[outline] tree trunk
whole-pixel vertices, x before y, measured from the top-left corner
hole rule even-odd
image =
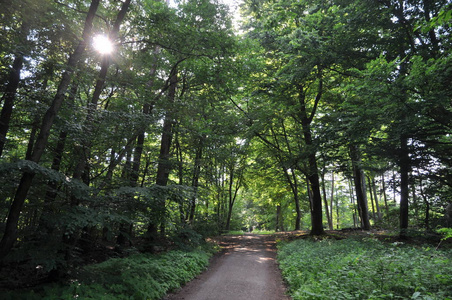
[[[228,209],[227,217],[226,222],[225,230],[228,231],[230,230],[230,222],[232,217],[232,213],[233,205],[229,204]]]
[[[139,172],[141,163],[141,159],[144,147],[146,128],[142,128],[138,134],[134,153],[132,169],[131,178],[130,180],[133,187],[137,186],[139,176]],[[146,85],[147,90],[151,90],[154,85],[155,75],[157,71],[157,56],[160,50],[157,45],[154,50],[153,64],[149,73],[149,80]],[[154,100],[144,103],[142,111],[144,115],[150,115],[155,105]]]
[[[330,201],[330,205],[331,217],[331,223],[333,226],[333,211],[334,195],[334,183],[333,181],[332,185]],[[334,178],[333,176],[333,180],[334,182]]]
[[[203,143],[204,139],[203,136],[200,140],[198,148],[197,147],[195,158],[193,170],[192,185],[193,189],[193,194],[190,205],[189,222],[193,222],[195,214],[196,204],[196,200],[198,192],[199,180],[200,173],[201,167],[201,162],[203,151]]]
[[[351,177],[348,181],[350,193],[350,203],[352,204],[353,210],[352,208],[353,223],[354,223],[353,227],[356,228],[357,226],[357,208],[355,204],[354,197],[353,185],[351,181],[352,181]]]
[[[281,206],[279,203],[276,208],[276,221],[275,232],[279,232],[281,230],[280,225],[282,215],[281,214]]]
[[[230,168],[229,184],[228,191],[228,212],[227,217],[226,230],[229,231],[230,229],[230,223],[232,216],[232,212],[233,206],[235,203],[239,189],[240,189],[243,178],[243,175],[242,170],[238,170],[239,174],[237,174],[237,180],[236,178],[235,189],[234,186],[234,179],[236,174],[235,174],[237,170],[236,171],[233,163]]]
[[[56,171],[60,171],[60,168],[62,160],[67,137],[67,131],[63,130],[59,134],[58,141],[53,153],[53,158],[51,168]],[[41,221],[45,221],[42,218],[47,213],[52,214],[54,209],[50,207],[53,203],[56,198],[57,194],[56,190],[57,186],[55,182],[50,182],[48,185],[47,191],[44,199],[43,212],[41,216],[40,226],[41,225]],[[75,99],[75,96],[77,92],[78,86],[77,84],[73,84],[70,90],[68,99],[66,100],[70,103],[73,103]],[[48,86],[45,83],[44,86]]]
[[[321,235],[325,233],[323,228],[322,203],[320,188],[319,177],[317,171],[317,164],[315,154],[310,154],[309,156],[310,173],[308,177],[309,182],[312,194],[313,195],[312,200],[312,226],[310,234],[313,235]]]
[[[353,174],[355,189],[357,200],[358,206],[358,210],[361,221],[361,225],[364,230],[370,230],[370,224],[368,214],[368,209],[366,193],[365,188],[365,183],[363,180],[363,174],[362,170],[360,166],[360,159],[357,147],[353,145],[350,145],[350,154],[352,161]]]
[[[430,204],[427,197],[424,192],[422,181],[422,179],[421,178],[419,185],[421,196],[426,206],[424,223],[426,228],[426,230],[430,230],[430,217],[429,219],[430,211]]]
[[[389,218],[389,208],[387,199],[386,190],[384,174],[381,175],[382,185],[382,190],[384,202],[385,203],[386,217]]]
[[[2,154],[6,140],[7,133],[9,129],[9,125],[12,114],[15,99],[17,90],[20,80],[20,74],[23,64],[23,57],[21,54],[17,54],[13,63],[12,69],[10,71],[8,83],[6,89],[0,102],[4,102],[0,116],[0,158]]]
[[[49,233],[52,229],[47,222],[45,217],[49,218],[54,213],[54,209],[53,204],[56,198],[57,194],[57,190],[58,186],[55,182],[49,182],[48,185],[44,200],[42,213],[40,218],[38,232]],[[54,157],[52,163],[51,169],[56,171],[60,170],[61,161],[67,136],[67,131],[61,131],[58,140],[54,153]]]
[[[20,82],[20,74],[23,66],[24,56],[28,56],[20,51],[16,52],[12,67],[9,73],[7,84],[0,102],[0,103],[4,102],[0,116],[0,158],[3,152],[6,141],[13,109],[18,87]],[[21,19],[22,23],[17,40],[17,49],[21,49],[27,42],[27,38],[29,34],[30,29],[27,20]]]
[[[171,172],[171,165],[170,161],[171,153],[170,151],[171,147],[173,131],[173,112],[167,110],[163,123],[162,133],[160,145],[160,150],[156,178],[156,184],[160,186],[167,186],[170,170]],[[158,201],[156,209],[159,215],[157,220],[151,220],[148,229],[148,237],[153,241],[157,236],[158,222],[160,222],[161,235],[163,235],[165,230],[165,218],[164,214],[166,203],[166,197],[163,195]],[[175,67],[171,72],[168,93],[168,100],[170,103],[174,103],[178,79],[177,74],[177,68]]]
[[[339,229],[340,225],[340,215],[339,202],[339,198],[337,197],[335,197],[336,207],[336,229]]]
[[[286,179],[290,185],[294,200],[296,212],[295,226],[294,230],[300,230],[301,228],[301,215],[299,199],[298,190],[298,181],[294,172],[294,170],[291,170],[291,174],[289,174],[289,170],[287,168],[283,167],[283,171],[285,175]]]
[[[77,64],[84,52],[91,33],[92,25],[100,0],[92,0],[87,16],[82,37],[77,47],[68,60],[67,68],[63,75],[54,98],[51,105],[46,112],[41,123],[40,132],[37,138],[30,160],[33,162],[38,163],[46,147],[51,128],[56,117],[62,105],[64,97],[70,83],[72,75]],[[5,232],[0,243],[0,259],[2,259],[8,254],[17,238],[17,227],[21,210],[29,191],[35,174],[28,173],[24,173],[17,189],[16,194],[10,209],[5,228]]]
[[[326,173],[322,172],[322,186],[323,198],[326,216],[328,222],[328,226],[329,230],[333,230],[332,216],[332,212],[331,210],[331,215],[330,217],[330,213],[327,196],[326,193],[325,174]],[[332,192],[334,192],[334,173],[332,173]]]
[[[320,189],[319,175],[317,163],[316,152],[313,148],[314,146],[311,129],[311,124],[318,104],[322,95],[322,82],[321,73],[319,70],[319,83],[318,92],[315,101],[314,107],[308,117],[304,88],[299,86],[299,96],[300,110],[299,115],[302,125],[304,140],[306,147],[311,150],[307,153],[308,165],[307,176],[312,194],[312,201],[311,218],[312,222],[310,235],[321,235],[325,233],[323,227],[322,201]]]
[[[376,207],[377,215],[377,219],[380,223],[382,219],[381,213],[379,201],[377,191],[375,179],[375,177],[372,177],[372,190],[374,194],[374,199]]]
[[[371,202],[372,210],[372,216],[375,223],[376,220],[376,213],[374,201],[374,196],[372,192],[372,185],[371,181],[370,176],[367,176],[367,180],[369,188],[369,193]]]
[[[157,171],[156,180],[156,184],[162,186],[166,186],[168,181],[168,177],[171,169],[170,160],[170,150],[172,141],[173,129],[173,116],[172,112],[168,111],[167,112],[164,119],[161,140],[160,147],[160,151]],[[175,98],[176,89],[177,81],[177,71],[173,71],[175,72],[171,75],[169,92],[168,94],[169,102],[173,103]]]
[[[410,160],[408,150],[408,141],[406,137],[402,136],[400,140],[400,154],[399,163],[401,180],[400,181],[400,234],[401,238],[406,236],[406,230],[408,229],[409,211],[409,182]]]

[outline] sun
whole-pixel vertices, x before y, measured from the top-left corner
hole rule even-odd
[[[93,48],[101,54],[110,54],[113,52],[114,48],[112,41],[106,36],[101,34],[100,34],[93,37]]]

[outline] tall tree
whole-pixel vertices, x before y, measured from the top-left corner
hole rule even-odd
[[[100,2],[99,0],[92,0],[89,10],[86,17],[85,25],[80,42],[70,57],[68,61],[66,70],[63,74],[56,94],[51,105],[44,116],[41,125],[39,134],[34,146],[32,155],[29,160],[34,163],[39,163],[41,157],[45,149],[52,125],[60,109],[64,99],[65,94],[70,83],[71,77],[78,62],[81,58],[91,35],[93,20]],[[32,183],[35,174],[30,172],[25,172],[22,176],[20,183],[16,191],[15,197],[11,205],[7,220],[4,234],[0,243],[0,258],[2,259],[8,254],[16,239],[17,233],[17,227],[22,207]]]
[[[362,51],[362,43],[363,37],[359,35],[361,25],[359,20],[355,19],[351,22],[347,22],[342,18],[352,12],[355,16],[357,11],[362,11],[364,5],[354,1],[340,1],[332,3],[327,3],[319,1],[285,1],[281,2],[265,1],[258,3],[251,1],[245,2],[249,8],[250,17],[249,25],[250,29],[249,36],[259,41],[266,50],[266,58],[270,69],[267,78],[260,90],[268,93],[268,98],[279,102],[285,114],[289,116],[300,125],[299,129],[302,133],[304,162],[299,164],[301,171],[305,173],[309,181],[312,197],[312,234],[323,234],[322,205],[317,157],[319,150],[319,140],[315,133],[318,126],[318,115],[320,110],[325,107],[330,99],[329,93],[336,83],[336,78],[344,74],[340,69],[360,66],[367,56]]]

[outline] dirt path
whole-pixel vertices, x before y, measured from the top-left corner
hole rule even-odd
[[[245,235],[243,236],[232,236],[222,237],[221,246],[225,248],[224,254],[214,258],[208,270],[189,283],[178,292],[163,299],[170,300],[178,300],[182,299],[187,300],[239,300],[243,299],[250,300],[282,300],[291,298],[284,294],[285,290],[278,267],[275,260],[276,254],[274,237],[262,235]]]

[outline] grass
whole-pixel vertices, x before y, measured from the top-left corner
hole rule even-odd
[[[66,285],[56,284],[48,285],[26,291],[10,291],[2,294],[2,299],[6,300],[11,299],[85,299],[107,300],[126,299],[160,299],[167,293],[178,288],[192,279],[207,267],[210,254],[204,251],[198,250],[187,252],[177,250],[156,255],[148,254],[137,254],[124,258],[113,258],[102,263],[88,266],[82,269],[76,278]]]
[[[289,287],[289,292],[294,299],[442,299],[452,299],[452,250],[437,250],[427,247],[418,247],[397,243],[385,243],[368,238],[361,240],[346,239],[340,240],[334,240],[328,239],[320,241],[309,239],[298,240],[288,243],[279,244],[278,259],[283,276]]]
[[[233,231],[228,231],[222,234],[225,235],[243,235],[246,233],[254,234],[267,235],[274,234],[275,232],[276,231],[262,230],[254,230],[251,232],[245,232],[241,230],[237,230]]]

